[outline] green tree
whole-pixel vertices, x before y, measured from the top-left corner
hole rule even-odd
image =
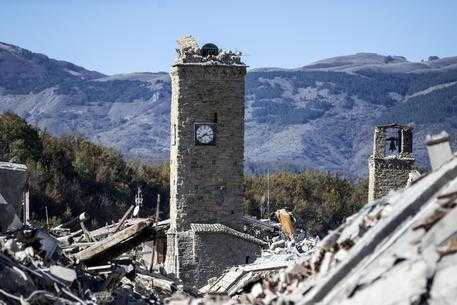
[[[0,160],[11,160],[24,163],[29,160],[37,160],[41,154],[42,150],[42,146],[38,132],[38,130],[25,122],[25,121],[15,114],[11,113],[0,114]]]
[[[306,170],[297,174],[282,172],[270,176],[270,214],[277,209],[285,208],[293,212],[300,227],[310,234],[324,235],[328,230],[336,228],[346,217],[356,212],[366,200],[367,188],[365,183],[354,183],[337,175]],[[247,214],[259,216],[262,203],[265,205],[264,201],[267,190],[267,176],[252,176],[245,179],[245,197],[243,206]]]

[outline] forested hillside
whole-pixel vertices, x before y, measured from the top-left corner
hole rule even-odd
[[[367,179],[354,183],[336,175],[310,170],[305,170],[298,173],[282,172],[269,176],[246,176],[244,207],[246,213],[259,217],[263,214],[269,216],[278,209],[284,208],[292,212],[296,218],[297,226],[305,230],[308,234],[324,236],[328,231],[337,227],[347,217],[358,211],[367,201],[368,188]],[[268,186],[270,190],[270,211],[267,210]]]
[[[130,161],[126,162],[119,152],[90,142],[81,136],[72,136],[54,137],[30,125],[16,115],[8,113],[0,115],[0,160],[7,160],[24,163],[29,167],[28,185],[31,193],[31,201],[34,221],[44,224],[46,206],[48,209],[52,225],[86,212],[91,216],[93,226],[118,220],[133,202],[138,186],[142,188],[144,197],[144,205],[141,212],[143,216],[151,215],[155,209],[157,194],[162,194],[161,219],[168,218],[169,178],[169,169],[166,164],[158,166]],[[270,177],[271,211],[281,208],[286,208],[295,214],[300,225],[312,234],[324,234],[327,230],[335,227],[346,217],[357,211],[366,200],[367,192],[365,183],[354,185],[349,181],[334,175],[312,171],[305,171],[296,174],[282,173]],[[260,216],[261,206],[265,204],[265,198],[267,191],[267,176],[248,176],[245,182],[245,192],[244,209],[247,214]]]
[[[90,215],[94,225],[118,220],[130,205],[134,204],[134,196],[139,186],[143,190],[144,201],[141,213],[148,216],[155,209],[157,194],[161,194],[164,203],[162,207],[162,217],[166,217],[168,210],[168,165],[154,166],[131,162],[126,162],[117,151],[92,143],[80,136],[75,135],[71,136],[54,137],[28,124],[21,118],[13,114],[8,113],[0,115],[0,160],[25,163],[29,170],[28,186],[31,193],[31,201],[34,221],[44,222],[46,206],[53,223],[69,219],[85,211]]]

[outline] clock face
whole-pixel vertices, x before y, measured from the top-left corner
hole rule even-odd
[[[210,145],[214,144],[215,140],[215,128],[214,124],[196,124],[195,127],[195,137],[197,144],[204,145]]]

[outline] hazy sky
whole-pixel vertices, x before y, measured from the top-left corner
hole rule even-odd
[[[363,52],[402,55],[411,60],[420,60],[430,55],[445,56],[457,56],[457,0],[312,0],[293,1],[243,0],[208,1],[124,0],[113,1],[83,0],[0,0],[0,41],[15,44],[22,47],[108,74],[141,71],[167,71],[174,55],[176,38],[190,33],[202,43],[212,41],[220,47],[241,50],[245,55],[244,61],[251,67],[296,67],[327,57]]]

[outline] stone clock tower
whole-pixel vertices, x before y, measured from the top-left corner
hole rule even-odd
[[[239,54],[228,52],[220,52],[214,44],[206,44],[201,49],[192,37],[186,37],[178,41],[177,58],[171,69],[172,89],[171,114],[170,181],[170,229],[168,233],[166,267],[167,271],[175,274],[185,282],[199,287],[204,285],[209,278],[217,275],[227,267],[248,262],[256,256],[263,242],[240,231],[242,227],[243,173],[244,141],[244,95],[246,67],[240,60]]]

